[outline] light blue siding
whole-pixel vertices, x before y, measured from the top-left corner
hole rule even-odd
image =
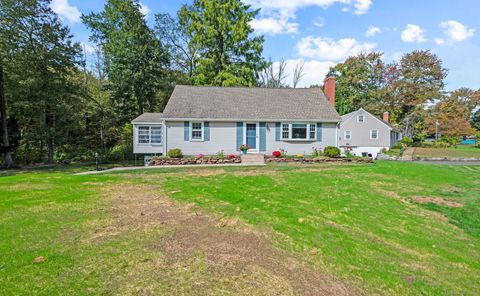
[[[260,152],[265,152],[266,150],[266,122],[260,122],[259,125],[259,148]]]

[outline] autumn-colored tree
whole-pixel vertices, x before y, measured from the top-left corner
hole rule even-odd
[[[438,121],[438,131],[440,135],[451,137],[466,136],[474,134],[475,132],[470,123],[470,114],[467,105],[456,97],[451,96],[447,96],[433,107],[430,115],[426,118],[425,123],[426,132],[430,134],[434,134],[436,129],[436,125]]]

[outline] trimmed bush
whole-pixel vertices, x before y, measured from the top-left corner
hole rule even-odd
[[[336,147],[332,146],[328,146],[324,148],[323,155],[327,157],[332,157],[330,158],[339,157],[340,155],[340,149]]]
[[[407,145],[405,146],[411,147],[413,144],[413,139],[408,137],[404,137],[401,141],[401,143]]]
[[[181,158],[183,157],[183,153],[182,153],[181,149],[177,148],[173,149],[170,149],[167,153],[167,155],[171,158]]]

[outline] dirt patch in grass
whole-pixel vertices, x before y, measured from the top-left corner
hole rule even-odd
[[[438,197],[426,197],[414,196],[416,197],[411,197],[412,201],[413,201],[417,203],[424,204],[431,203],[442,206],[446,206],[455,208],[459,208],[464,206],[464,204],[462,203]]]
[[[234,172],[234,175],[237,176],[257,176],[261,175],[274,176],[279,175],[273,170],[262,170],[254,169],[252,170],[239,170]]]
[[[161,231],[146,242],[145,249],[153,254],[161,254],[165,260],[160,267],[151,267],[159,271],[154,274],[136,275],[141,277],[164,276],[160,270],[165,269],[167,274],[175,274],[176,277],[191,273],[206,275],[194,282],[195,290],[198,295],[210,295],[214,294],[233,295],[358,295],[359,291],[336,278],[315,269],[292,254],[276,247],[271,242],[271,234],[258,231],[236,219],[229,219],[204,214],[192,204],[179,204],[163,196],[161,189],[155,186],[131,185],[124,184],[120,186],[111,186],[106,189],[106,195],[111,202],[114,219],[111,224],[97,229],[91,238],[96,243],[114,236],[138,230],[143,232],[160,227]],[[199,274],[189,262],[193,258],[197,258],[199,253],[205,260],[205,270]],[[180,292],[186,290],[180,286],[168,291]],[[140,274],[143,269],[137,269]]]

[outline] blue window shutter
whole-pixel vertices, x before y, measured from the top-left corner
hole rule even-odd
[[[281,124],[280,122],[276,122],[275,125],[275,141],[280,141],[281,139]]]
[[[262,152],[266,152],[266,122],[260,122],[259,125],[259,150]]]
[[[184,124],[184,141],[189,141],[189,121],[185,121]]]
[[[317,139],[315,140],[320,141],[322,141],[322,123],[317,123],[317,128],[316,126],[317,132],[316,130],[317,134]]]
[[[209,122],[204,122],[204,141],[210,141],[210,131]]]
[[[237,126],[236,131],[237,129],[236,142],[236,150],[239,151],[239,147],[243,144],[243,122],[237,122]]]

